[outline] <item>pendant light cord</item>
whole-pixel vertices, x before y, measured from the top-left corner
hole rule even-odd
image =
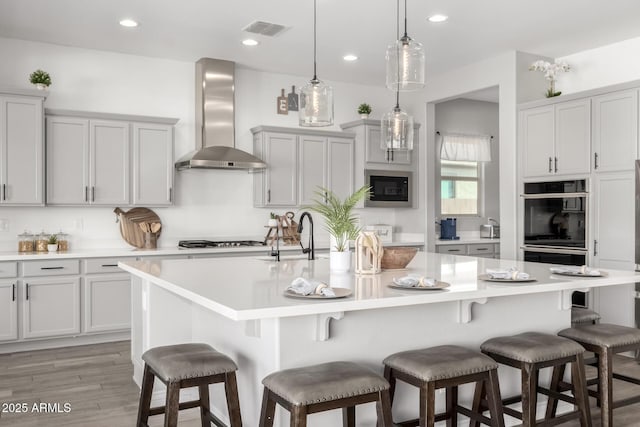
[[[404,36],[405,38],[408,37],[407,30],[407,0],[405,0],[404,3]]]
[[[400,50],[398,46],[396,46],[397,60],[397,81],[396,100],[396,104],[395,108],[399,110],[399,104],[400,78]],[[396,17],[396,34],[397,38],[396,45],[398,44],[400,37],[399,21],[400,0],[397,0]],[[405,36],[406,34],[406,0],[405,1]]]
[[[314,70],[313,81],[317,81],[316,58],[316,41],[317,35],[316,24],[317,20],[316,16],[317,10],[317,0],[314,0],[314,23],[313,27],[314,35]]]

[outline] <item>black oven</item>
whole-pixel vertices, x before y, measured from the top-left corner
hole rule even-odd
[[[366,199],[364,203],[366,207],[412,207],[412,172],[408,171],[373,170],[369,169],[365,171],[365,183],[371,187],[370,196]]]

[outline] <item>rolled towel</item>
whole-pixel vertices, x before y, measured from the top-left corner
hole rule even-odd
[[[334,291],[326,284],[316,280],[299,277],[292,281],[290,285],[287,289],[304,296],[315,294],[320,295],[327,297],[335,297]]]
[[[423,276],[417,275],[410,275],[398,278],[393,278],[393,281],[397,286],[410,288],[421,287],[432,287],[436,285],[436,280],[432,278],[428,278]]]
[[[553,273],[562,274],[569,274],[589,276],[601,276],[600,270],[588,268],[585,264],[582,266],[572,266],[554,267],[550,267],[550,271]]]
[[[525,280],[530,278],[528,273],[518,271],[515,267],[512,267],[508,269],[492,269],[486,268],[486,274],[492,279],[515,280]]]

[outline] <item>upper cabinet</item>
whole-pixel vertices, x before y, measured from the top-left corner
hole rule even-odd
[[[43,103],[44,97],[40,95],[16,95],[0,93],[0,205],[13,205],[17,206],[44,205],[44,174]]]
[[[47,110],[47,205],[99,205],[104,206],[143,205],[159,206],[172,204],[173,168],[173,127],[175,119],[146,118],[151,123],[134,121],[138,117]]]
[[[638,94],[636,89],[620,91],[598,96],[593,98],[593,118],[592,122],[593,134],[593,164],[595,172],[623,171],[634,169],[634,162],[638,157]]]
[[[551,175],[568,175],[589,173],[590,169],[591,111],[589,98],[522,110],[520,114],[520,136],[521,140],[523,177],[547,177]]]

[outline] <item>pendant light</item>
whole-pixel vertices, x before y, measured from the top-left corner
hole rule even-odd
[[[407,29],[407,0],[404,1],[404,35],[398,38],[395,43],[389,46],[386,53],[386,85],[390,90],[413,91],[421,89],[425,87],[425,53],[422,44],[413,40],[408,36]]]
[[[397,82],[395,87],[396,91],[396,105],[391,111],[384,114],[381,120],[381,148],[386,150],[399,151],[413,150],[413,136],[414,126],[413,117],[401,110],[399,103],[400,82]],[[397,1],[397,32],[399,36],[399,0]],[[394,53],[400,57],[401,53],[399,50]],[[400,62],[398,59],[395,66],[400,67]]]
[[[316,67],[316,17],[317,9],[316,0],[314,0],[314,36],[313,40],[314,62],[313,78],[301,89],[300,96],[299,119],[299,125],[306,127],[320,127],[333,125],[334,121],[334,117],[333,92],[332,88],[321,81],[317,78]]]

